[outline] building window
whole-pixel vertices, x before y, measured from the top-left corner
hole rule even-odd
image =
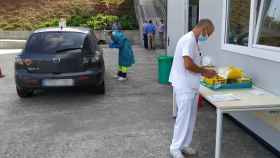
[[[263,45],[267,46],[280,47],[280,1],[278,0],[257,0],[260,5],[260,7],[258,7],[258,17],[257,22],[256,33],[254,43],[258,45]]]
[[[250,13],[250,1],[252,0],[229,0],[228,13],[228,19],[227,24],[228,22],[227,35],[227,43],[231,44],[235,44],[244,46],[248,46],[249,31]]]
[[[223,0],[223,15],[222,38],[222,49],[229,51],[256,57],[267,59],[280,62],[280,0]]]
[[[189,0],[189,7],[188,22],[188,31],[191,31],[197,24],[199,20],[199,1],[197,0]]]

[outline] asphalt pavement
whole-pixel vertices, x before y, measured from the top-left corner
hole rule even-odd
[[[0,79],[0,157],[3,158],[169,158],[169,145],[171,141],[174,120],[172,117],[172,91],[169,86],[157,84],[157,66],[156,57],[158,53],[147,51],[138,46],[134,46],[136,58],[136,65],[129,70],[129,80],[122,82],[117,81],[113,76],[117,69],[117,50],[105,49],[104,53],[106,65],[106,87],[107,91],[106,95],[94,95],[83,91],[65,90],[59,90],[37,93],[34,97],[26,99],[21,99],[17,96],[15,88],[13,64],[16,51],[4,53],[8,51],[0,51],[0,66],[7,77]],[[226,117],[224,123],[223,155],[227,158],[277,158],[273,154],[249,135],[232,121]],[[200,153],[194,158],[214,158],[215,128],[215,109],[209,105],[206,105],[199,111],[197,125],[194,135],[193,146],[197,148]]]

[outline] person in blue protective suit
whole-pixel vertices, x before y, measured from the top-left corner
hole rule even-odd
[[[128,68],[132,66],[135,63],[133,50],[132,49],[131,44],[127,38],[122,31],[113,31],[109,32],[109,37],[110,35],[113,42],[111,45],[115,46],[113,47],[119,49],[119,57],[118,61],[119,67],[117,75],[114,77],[118,78],[118,80],[122,81],[127,79]]]

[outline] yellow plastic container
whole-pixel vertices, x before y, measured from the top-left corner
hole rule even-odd
[[[227,77],[227,79],[237,79],[242,78],[243,74],[243,73],[242,69],[235,67],[231,66],[230,68],[229,66]]]
[[[204,82],[209,85],[222,84],[226,84],[226,80],[222,77],[217,75],[218,76],[216,76],[212,78],[208,78],[204,77],[203,79],[203,83]]]
[[[242,77],[238,79],[237,80],[238,83],[245,83],[252,82],[252,78],[245,76],[246,77]]]

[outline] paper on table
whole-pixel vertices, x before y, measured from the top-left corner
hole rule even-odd
[[[235,101],[240,100],[240,98],[232,94],[222,94],[220,95],[216,95],[208,96],[207,99],[211,102],[218,102],[231,101]]]
[[[264,91],[260,89],[252,89],[250,92],[255,95],[260,96],[268,94]]]

